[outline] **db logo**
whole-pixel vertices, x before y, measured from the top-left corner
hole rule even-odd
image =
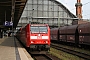
[[[39,36],[38,35],[37,39],[41,39],[43,37]]]

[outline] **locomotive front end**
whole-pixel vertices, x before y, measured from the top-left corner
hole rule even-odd
[[[30,49],[41,50],[49,50],[50,48],[50,30],[48,26],[49,25],[31,25],[30,28]]]

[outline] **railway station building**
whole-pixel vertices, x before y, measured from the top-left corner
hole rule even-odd
[[[25,7],[21,17],[17,26],[19,27],[24,26],[28,23],[42,23],[40,24],[44,23],[42,24],[48,24],[49,26],[56,27],[67,25],[72,25],[72,21],[78,18],[73,14],[61,3],[55,0],[28,0]]]

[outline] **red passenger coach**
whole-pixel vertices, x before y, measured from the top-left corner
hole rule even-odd
[[[21,32],[21,36],[20,37],[22,38],[19,39],[25,46],[30,48],[32,51],[32,49],[35,50],[33,49],[38,50],[49,50],[50,48],[50,29],[48,25],[46,24],[28,24],[23,28],[22,28]]]

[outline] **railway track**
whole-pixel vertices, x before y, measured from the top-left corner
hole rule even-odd
[[[34,54],[32,55],[35,60],[42,60],[40,59],[47,60],[51,60],[53,59],[44,54]]]
[[[56,57],[51,55],[52,54],[32,54],[32,57],[36,60],[42,60],[40,59],[47,60],[60,60],[60,59]]]
[[[71,54],[75,55],[84,59],[89,60],[90,60],[90,55],[88,54],[87,54],[80,52],[72,50],[73,49],[65,48],[60,46],[59,47],[57,43],[57,45],[55,44],[51,44],[51,47],[65,52]]]

